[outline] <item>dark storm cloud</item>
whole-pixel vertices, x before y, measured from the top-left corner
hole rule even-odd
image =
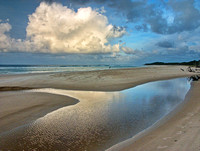
[[[196,1],[192,0],[176,1],[172,0],[168,3],[170,7],[171,7],[175,14],[174,21],[172,25],[168,27],[168,32],[171,33],[177,32],[188,31],[195,29],[200,26],[200,11],[196,8],[195,7],[195,2]]]
[[[188,31],[193,30],[200,26],[200,12],[195,6],[195,0],[170,0],[167,2],[160,0],[156,1],[156,3],[152,3],[152,1],[148,1],[148,0],[141,1],[123,0],[96,0],[95,3],[105,5],[116,10],[117,13],[120,13],[124,15],[128,21],[128,22],[141,23],[141,25],[137,25],[135,28],[138,30],[146,31],[148,30],[147,26],[148,24],[150,30],[156,33],[163,34],[172,34],[177,32]],[[88,3],[94,3],[94,1],[92,0],[70,0],[70,2],[75,4],[84,5]],[[173,20],[169,23],[168,18],[164,17],[165,13],[167,12],[169,11],[173,14],[172,19]]]
[[[195,29],[200,26],[200,12],[195,6],[195,1],[193,0],[185,0],[179,1],[175,0],[171,0],[167,3],[162,3],[162,7],[165,11],[165,13],[167,12],[169,13],[170,12],[172,16],[170,16],[171,18],[171,23],[168,23],[168,19],[170,18],[163,17],[164,15],[164,11],[157,9],[157,6],[153,7],[154,10],[153,13],[146,18],[144,18],[144,20],[150,27],[153,32],[161,34],[170,34],[177,33],[185,31],[190,31]]]
[[[156,45],[163,48],[173,48],[174,47],[174,43],[169,41],[160,41],[162,42],[158,42]]]
[[[106,5],[111,8],[113,8],[120,12],[121,13],[126,16],[129,21],[133,21],[138,20],[141,16],[142,18],[145,17],[147,15],[148,17],[147,13],[143,13],[141,12],[145,12],[149,11],[148,13],[151,13],[151,9],[149,8],[153,7],[151,5],[147,5],[146,1],[140,1],[122,0],[94,0],[96,1],[90,0],[70,0],[70,3],[78,4],[83,5],[85,4],[94,2],[100,4]]]

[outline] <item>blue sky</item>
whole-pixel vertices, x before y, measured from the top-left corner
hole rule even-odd
[[[167,62],[182,61],[199,60],[200,52],[200,2],[197,0],[143,0],[95,0],[56,0],[52,1],[30,0],[0,0],[0,64],[93,64],[140,65],[148,62],[161,61]]]

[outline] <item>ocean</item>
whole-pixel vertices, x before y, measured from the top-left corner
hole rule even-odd
[[[43,73],[66,72],[83,71],[104,70],[107,69],[113,69],[128,68],[135,67],[133,66],[123,66],[117,65],[113,66],[105,65],[0,65],[0,73],[1,75],[8,74],[19,74],[36,73]]]

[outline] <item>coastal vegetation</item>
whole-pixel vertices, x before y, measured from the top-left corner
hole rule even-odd
[[[168,62],[170,63],[160,62],[147,63],[144,65],[185,65],[189,66],[200,67],[200,60],[197,61],[195,60],[187,62]]]

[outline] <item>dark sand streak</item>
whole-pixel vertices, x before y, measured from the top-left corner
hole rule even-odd
[[[49,113],[62,107],[73,105],[79,102],[78,100],[67,96],[64,96],[52,94],[32,92],[25,93],[18,91],[13,91],[11,92],[1,92],[0,95],[0,133],[1,133],[5,132],[22,125],[30,123],[39,118],[44,116]]]

